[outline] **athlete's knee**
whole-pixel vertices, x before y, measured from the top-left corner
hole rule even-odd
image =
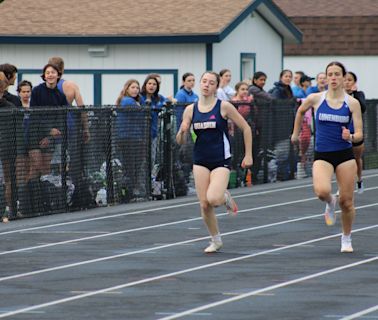
[[[209,211],[211,208],[211,207],[210,203],[206,200],[201,200],[200,203],[201,211],[205,213]]]
[[[342,211],[346,211],[349,212],[354,210],[353,198],[352,197],[344,196],[340,196],[339,203],[339,205]]]
[[[209,204],[213,207],[216,207],[221,205],[224,204],[225,199],[224,198],[224,194],[217,195],[217,194],[212,193],[208,193],[207,196],[207,200]]]
[[[316,195],[320,200],[325,201],[328,199],[330,194],[331,194],[331,190],[330,188],[314,187],[314,191]]]

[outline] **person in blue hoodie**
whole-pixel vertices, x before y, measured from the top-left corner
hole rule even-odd
[[[310,77],[306,75],[303,75],[300,80],[300,88],[294,96],[295,97],[301,99],[305,99],[307,96],[307,89],[311,87],[311,81],[315,78]]]
[[[144,101],[140,94],[140,85],[138,81],[134,79],[129,79],[125,84],[116,101],[117,108],[121,109],[117,114],[116,122],[117,142],[117,153],[119,154],[122,165],[129,180],[132,188],[132,197],[145,196],[145,191],[146,181],[142,181],[142,175],[148,171],[148,163],[144,160],[148,159],[148,155],[145,151],[146,138],[151,129],[147,126],[146,115],[141,107]]]
[[[326,74],[323,72],[321,72],[317,74],[316,79],[316,85],[314,86],[310,86],[306,91],[306,96],[310,95],[312,93],[316,93],[321,92],[327,90],[327,81]]]
[[[176,116],[177,132],[180,127],[182,120],[182,116],[186,106],[193,103],[198,101],[198,96],[193,90],[195,83],[195,78],[193,73],[188,72],[183,74],[182,79],[182,84],[179,91],[175,94],[176,106]]]

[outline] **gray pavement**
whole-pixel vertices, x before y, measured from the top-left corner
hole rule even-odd
[[[357,212],[353,235],[354,254],[340,254],[340,218],[332,228],[325,225],[322,213],[325,206],[314,196],[310,179],[305,179],[231,190],[239,206],[238,217],[229,217],[223,208],[216,208],[224,245],[220,253],[204,255],[203,250],[209,241],[207,233],[200,216],[196,197],[186,197],[173,200],[131,204],[15,221],[0,227],[0,318],[19,319],[215,319],[378,319],[378,196],[378,171],[365,171],[365,193],[354,198]]]

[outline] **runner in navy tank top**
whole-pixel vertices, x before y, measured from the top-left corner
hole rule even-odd
[[[334,173],[339,187],[339,203],[341,210],[342,233],[341,244],[341,252],[353,252],[351,237],[351,232],[355,214],[353,194],[354,194],[354,180],[356,173],[356,163],[354,159],[352,148],[352,142],[358,142],[363,140],[361,110],[358,101],[346,93],[343,88],[346,71],[344,66],[339,62],[331,62],[326,69],[328,85],[328,91],[309,95],[298,109],[291,138],[292,143],[297,143],[301,124],[305,112],[312,107],[315,111],[316,127],[316,134],[315,151],[313,167],[313,180],[314,190],[319,199],[326,202],[324,217],[327,225],[335,225],[336,217],[335,210],[337,199],[332,193],[332,185],[331,180]],[[353,135],[348,128],[352,119],[355,129]]]
[[[222,117],[221,112],[221,100],[217,99],[214,107],[208,112],[203,113],[198,110],[198,102],[194,103],[192,123],[194,131],[197,137],[197,140],[194,147],[193,156],[194,164],[201,165],[207,167],[211,170],[214,165],[221,162],[225,162],[231,158],[230,144],[228,134],[228,127],[227,120]]]
[[[231,152],[227,128],[227,119],[231,120],[243,131],[245,150],[245,156],[242,163],[242,167],[250,167],[252,164],[252,135],[251,130],[248,124],[232,104],[226,101],[220,101],[215,96],[219,84],[220,78],[218,74],[214,72],[205,72],[202,76],[200,81],[201,93],[198,103],[192,104],[185,108],[182,122],[176,137],[177,143],[183,144],[187,138],[191,125],[192,125],[197,137],[194,148],[193,156],[194,160],[193,171],[197,195],[200,202],[201,214],[211,237],[210,245],[203,251],[210,253],[218,251],[223,245],[214,208],[221,205],[225,205],[229,213],[237,214],[237,206],[230,194],[226,189],[229,181]]]

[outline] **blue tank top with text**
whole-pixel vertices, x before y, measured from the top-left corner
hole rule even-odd
[[[221,112],[221,100],[218,99],[214,107],[209,112],[203,113],[198,110],[198,102],[194,103],[192,123],[194,131],[197,136],[193,153],[193,159],[195,163],[213,163],[220,162],[231,157],[230,143],[228,135],[228,129],[227,120],[222,117]]]
[[[322,96],[320,104],[315,115],[316,136],[315,145],[315,151],[320,152],[330,152],[348,149],[352,147],[351,142],[342,139],[342,126],[347,128],[351,120],[351,113],[347,103],[348,99],[348,95],[346,93],[344,101],[341,107],[336,109],[329,106],[326,100],[326,95],[327,91],[325,91]]]

